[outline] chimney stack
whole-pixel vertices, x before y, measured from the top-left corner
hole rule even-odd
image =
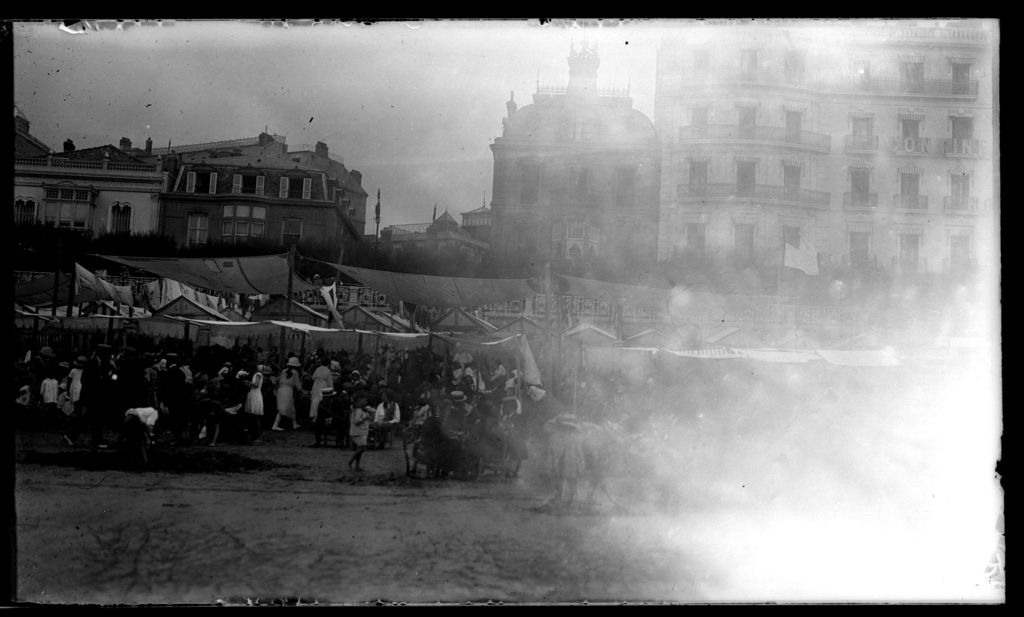
[[[149,156],[152,152],[152,143],[153,143],[151,138],[147,138],[145,144],[145,153]]]
[[[315,146],[315,150],[316,154],[320,156],[327,157],[328,155],[328,148],[327,144],[321,141],[317,141]]]
[[[125,137],[120,138],[119,146],[120,150],[127,152],[131,149],[132,145],[131,140]]]
[[[75,146],[72,140],[69,138],[64,142],[63,147],[63,152],[75,152]]]

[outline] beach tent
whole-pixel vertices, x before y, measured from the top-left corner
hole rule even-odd
[[[496,332],[498,328],[486,321],[469,313],[463,309],[457,307],[451,309],[431,324],[431,331],[438,332],[452,332],[482,334],[490,334]]]
[[[231,320],[228,317],[217,311],[207,306],[201,304],[185,296],[179,296],[163,306],[153,311],[153,317],[159,317],[172,316],[189,318],[204,319],[209,319],[227,322]]]
[[[308,324],[314,326],[327,327],[328,316],[292,299],[289,321]],[[286,307],[284,295],[273,298],[266,304],[253,311],[250,317],[251,321],[285,320],[286,314]]]

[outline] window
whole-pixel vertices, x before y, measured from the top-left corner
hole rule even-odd
[[[264,193],[265,177],[261,175],[245,174],[236,174],[233,176],[232,193],[239,194],[249,194],[262,196]]]
[[[566,237],[569,239],[584,239],[585,230],[585,226],[583,222],[578,220],[572,220],[567,222],[566,230]]]
[[[970,235],[959,233],[949,237],[949,261],[950,269],[955,271],[970,266],[971,240]]]
[[[208,238],[209,216],[204,213],[194,213],[188,215],[187,222],[187,230],[186,245],[190,247],[195,246],[204,246],[207,242]]]
[[[920,122],[919,120],[904,119],[900,121],[901,137],[905,142],[909,139],[915,142],[920,138],[919,130]]]
[[[783,243],[799,248],[801,236],[801,229],[799,226],[787,225],[783,225]]]
[[[282,242],[287,246],[298,243],[301,239],[302,223],[301,219],[283,219]]]
[[[919,191],[920,187],[920,175],[916,173],[910,173],[900,172],[900,203],[902,208],[917,208],[922,207]]]
[[[186,174],[186,193],[212,194],[216,194],[217,172],[191,171]]]
[[[737,192],[741,195],[749,195],[754,192],[756,177],[756,163],[751,161],[739,161],[737,164]]]
[[[694,75],[695,79],[705,79],[709,76],[710,62],[710,54],[708,50],[696,50],[694,53]]]
[[[853,205],[870,205],[870,170],[858,168],[850,169],[851,189],[851,197]]]
[[[690,223],[685,225],[685,245],[688,250],[699,252],[705,251],[705,224],[701,223]]]
[[[751,79],[755,78],[757,69],[757,50],[746,49],[741,50],[740,67],[740,73],[741,79]]]
[[[636,172],[635,168],[629,167],[617,168],[617,180],[616,184],[617,188],[616,199],[617,206],[620,208],[632,208],[635,204],[635,186]]]
[[[526,164],[521,166],[520,173],[520,203],[523,205],[534,205],[538,203],[539,197],[540,173],[540,166],[535,164]]]
[[[970,73],[971,65],[964,63],[956,63],[952,65],[952,94],[970,94]]]
[[[796,165],[783,165],[783,183],[784,189],[787,194],[795,193],[799,192],[801,180],[801,167]]]
[[[705,194],[708,182],[708,161],[691,161],[689,164],[689,184],[691,194]]]
[[[903,90],[909,92],[919,92],[923,91],[923,84],[924,66],[923,62],[902,62],[900,66],[901,85]]]
[[[970,199],[970,176],[966,174],[952,174],[950,178],[951,197],[950,202],[951,207],[957,209],[963,209],[968,207]]]
[[[854,76],[858,84],[862,89],[866,89],[870,86],[871,80],[871,73],[870,62],[865,60],[854,62]]]
[[[282,177],[280,186],[279,195],[280,198],[298,199],[310,199],[311,191],[312,179],[308,177],[303,178],[297,177]]]
[[[589,199],[589,170],[586,168],[573,168],[572,172],[573,184],[573,195],[575,200],[582,201]]]
[[[802,129],[802,112],[796,111],[786,111],[786,141],[791,142],[799,142]]]
[[[870,261],[870,232],[856,232],[852,231],[848,232],[849,248],[849,262],[852,266],[861,267],[869,265]]]
[[[15,223],[17,224],[33,222],[36,218],[36,204],[34,200],[28,199],[29,200],[18,199],[15,203]]]
[[[266,208],[261,206],[237,205],[224,205],[222,219],[222,240],[226,242],[241,242],[249,238],[259,238],[264,236],[266,216]]]
[[[851,136],[850,147],[854,149],[863,149],[874,150],[876,146],[876,142],[873,133],[873,118],[869,117],[853,117],[851,125]]]
[[[973,119],[968,117],[951,117],[951,124],[952,138],[955,140],[968,140],[973,139]]]
[[[753,137],[754,129],[756,121],[756,107],[750,106],[738,107],[738,123],[740,136],[745,137]]]
[[[899,265],[902,270],[910,272],[917,272],[919,263],[920,234],[900,234],[899,239]]]
[[[745,261],[752,261],[754,256],[755,225],[751,224],[736,224],[734,230],[734,250],[737,257]]]
[[[801,83],[804,78],[804,71],[806,54],[801,50],[788,50],[785,55],[784,68],[784,73],[786,82],[792,84]]]
[[[61,227],[66,227],[78,229],[86,229],[90,227],[89,222],[89,215],[90,205],[87,203],[63,202],[57,203],[49,203],[46,207],[45,219],[47,223],[51,223]]]
[[[127,202],[115,202],[111,210],[111,218],[110,229],[111,233],[129,233],[131,225],[131,215],[132,211],[131,204]]]

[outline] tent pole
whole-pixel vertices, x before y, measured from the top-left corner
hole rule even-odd
[[[52,298],[52,316],[56,318],[59,299],[59,293],[60,271],[62,252],[62,236],[58,230],[56,245],[56,261],[54,269],[54,284]]]
[[[295,246],[293,243],[289,249],[287,258],[288,268],[288,275],[287,294],[285,300],[285,321],[290,321],[291,313],[291,307],[293,288],[293,281]],[[280,333],[280,350],[279,355],[281,367],[285,365],[286,357],[286,328],[282,325]]]
[[[66,313],[68,317],[72,316],[77,275],[77,264],[74,264],[74,272],[69,278],[69,287],[67,299],[67,309]]]

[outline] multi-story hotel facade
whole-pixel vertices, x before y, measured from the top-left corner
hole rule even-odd
[[[662,145],[661,208],[657,257],[662,260],[686,253],[729,255],[765,265],[781,264],[783,243],[815,247],[821,269],[884,269],[899,273],[941,273],[995,264],[995,224],[999,207],[994,175],[998,153],[998,132],[993,128],[997,83],[993,61],[996,32],[991,22],[850,21],[775,21],[745,25],[701,23],[675,29],[658,50],[655,119]]]

